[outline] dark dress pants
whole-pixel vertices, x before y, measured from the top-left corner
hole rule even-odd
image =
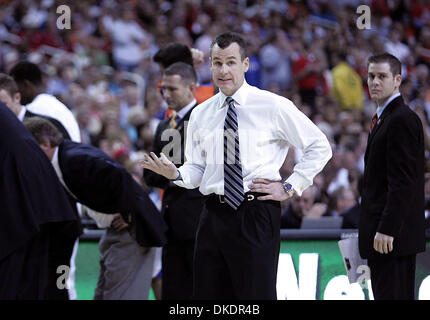
[[[383,258],[379,259],[368,259],[368,264],[370,268],[372,289],[375,300],[415,300],[415,277],[416,255],[408,255],[409,256]]]
[[[78,224],[74,221],[69,222],[54,223],[51,229],[49,257],[48,269],[49,273],[48,275],[47,298],[49,300],[69,300],[69,294],[65,283],[69,274],[70,273],[64,274],[64,269],[57,269],[61,266],[66,267],[70,269],[70,262],[74,246],[78,236]]]
[[[236,211],[224,203],[220,203],[219,196],[213,195],[207,200],[200,219],[197,234],[194,261],[194,299],[239,299],[243,300],[252,299],[277,300],[276,287],[277,270],[280,246],[280,204],[276,201],[258,201],[255,196],[253,201],[245,200]]]
[[[172,235],[168,235],[168,242],[163,246],[162,257],[162,300],[188,300],[192,298],[193,286],[193,265],[194,245],[195,239],[185,240],[178,239]]]
[[[43,300],[47,298],[46,294],[46,290],[48,283],[48,255],[50,239],[48,228],[46,225],[42,225],[39,233],[7,257],[0,261],[0,300]]]

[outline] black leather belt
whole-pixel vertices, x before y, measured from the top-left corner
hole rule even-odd
[[[245,200],[249,202],[253,201],[258,200],[257,197],[263,196],[268,194],[262,193],[252,192],[248,192],[246,193],[245,194]],[[224,195],[213,194],[208,198],[219,203],[226,204],[224,197]]]

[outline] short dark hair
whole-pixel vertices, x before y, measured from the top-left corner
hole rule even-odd
[[[213,45],[217,44],[221,49],[223,49],[227,48],[230,44],[235,43],[239,44],[240,49],[241,59],[244,60],[247,56],[247,44],[244,38],[239,34],[235,32],[225,32],[216,36],[214,40],[212,42],[210,46],[210,55],[211,57]]]
[[[30,117],[32,118],[25,119],[23,123],[30,132],[34,137],[39,144],[42,144],[49,140],[51,147],[56,147],[60,145],[64,140],[62,133],[49,121],[40,117]]]
[[[371,63],[385,63],[385,62],[389,64],[391,73],[395,76],[399,74],[401,75],[401,63],[398,58],[386,52],[385,53],[374,55],[368,58],[367,65],[368,68]]]
[[[22,61],[17,64],[11,69],[10,74],[14,79],[17,83],[23,82],[26,80],[30,81],[32,84],[37,85],[41,85],[42,83],[42,73],[39,67],[35,64],[28,61]]]
[[[18,87],[16,83],[12,77],[6,74],[2,73],[0,73],[0,90],[3,89],[7,91],[12,98],[14,94],[19,92]]]
[[[170,43],[165,47],[159,50],[153,57],[153,61],[160,64],[165,68],[169,67],[172,64],[176,62],[183,62],[193,66],[193,61],[191,51],[187,45],[180,43]]]
[[[188,83],[196,83],[197,81],[197,76],[194,68],[188,64],[187,64],[183,62],[176,62],[168,67],[164,72],[163,75],[169,76],[174,75],[179,75],[182,79]]]

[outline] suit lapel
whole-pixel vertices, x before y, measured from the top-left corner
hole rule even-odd
[[[378,131],[383,125],[386,120],[392,113],[396,108],[404,104],[402,96],[397,97],[397,98],[390,102],[381,115],[372,131],[369,133],[367,145],[365,153],[365,158],[364,156],[365,163],[367,162],[368,152],[370,146],[374,138]]]
[[[192,110],[198,105],[197,103],[183,116],[185,117],[182,117],[178,123],[177,127],[175,128],[178,130],[182,130],[184,126],[184,122],[189,120]]]

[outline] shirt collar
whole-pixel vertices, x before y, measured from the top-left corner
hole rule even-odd
[[[193,99],[189,104],[184,107],[175,114],[177,114],[179,118],[183,118],[196,103],[196,99]]]
[[[378,120],[380,118],[383,112],[390,102],[401,95],[401,93],[397,93],[393,95],[381,106],[379,106],[376,110],[376,114],[377,112]]]
[[[56,147],[53,157],[51,161],[52,164],[54,168],[58,175],[62,177],[62,174],[59,166],[58,155],[58,147]]]
[[[58,178],[60,182],[67,191],[73,198],[77,200],[77,198],[69,189],[65,183],[61,169],[59,165],[59,161],[58,157],[59,147],[56,147],[55,150],[53,157],[51,161],[52,166],[53,166]]]
[[[25,107],[22,106],[19,114],[18,115],[18,119],[22,122],[23,122],[26,111],[27,111]]]
[[[236,103],[236,105],[243,106],[245,105],[246,99],[249,92],[250,85],[244,79],[244,81],[241,87],[231,96],[234,100]],[[220,94],[219,101],[219,108],[226,106],[226,99],[227,97],[220,89],[219,94]]]

